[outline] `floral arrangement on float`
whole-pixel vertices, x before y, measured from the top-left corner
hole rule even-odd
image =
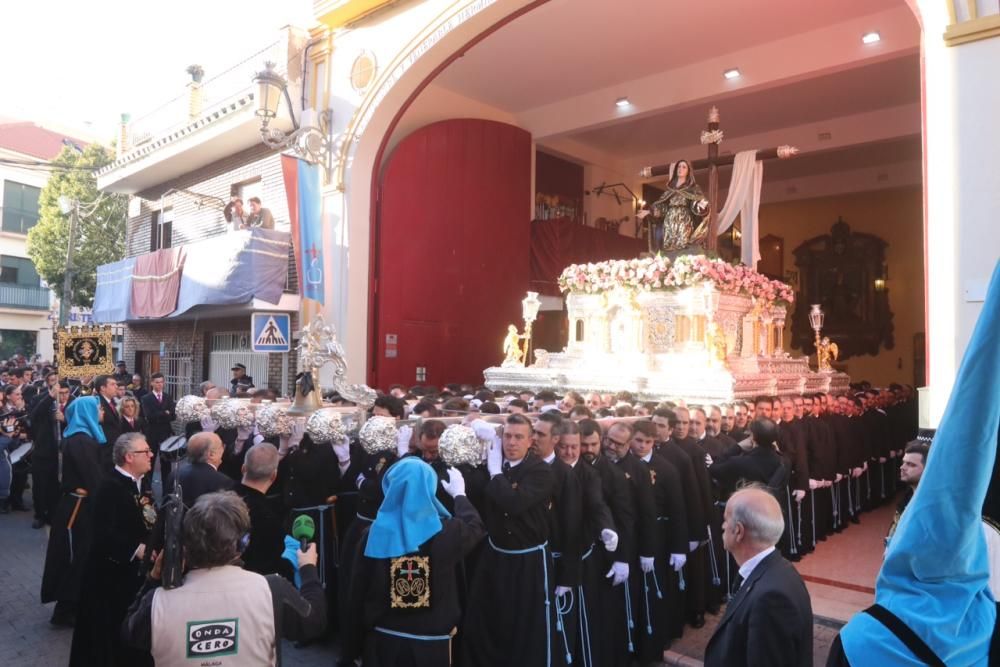
[[[721,259],[700,255],[682,255],[673,260],[662,255],[640,258],[570,265],[559,275],[558,284],[561,292],[600,293],[619,288],[641,291],[674,291],[711,282],[720,293],[748,296],[767,303],[789,305],[794,301],[794,292],[791,286],[768,277],[742,264],[731,264]]]

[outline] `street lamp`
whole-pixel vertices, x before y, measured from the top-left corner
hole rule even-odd
[[[78,215],[78,202],[62,194],[57,200],[61,214],[69,216],[69,223],[66,264],[64,274],[64,279],[59,314],[59,324],[62,328],[67,326],[71,303],[74,244],[74,238]]]
[[[822,370],[822,362],[820,359],[821,335],[820,333],[825,320],[825,314],[822,310],[820,304],[812,304],[808,316],[811,328],[815,331],[815,345],[817,356],[817,360],[818,370]]]
[[[257,108],[255,113],[260,119],[260,132],[263,143],[273,149],[283,150],[288,149],[309,162],[323,165],[329,182],[333,166],[333,160],[336,149],[332,135],[333,112],[329,109],[318,112],[319,126],[308,125],[300,127],[299,122],[295,117],[294,110],[286,79],[276,70],[274,62],[265,62],[265,69],[257,73],[254,78],[257,89]],[[269,125],[271,121],[277,118],[282,97],[284,98],[294,129],[290,134]]]

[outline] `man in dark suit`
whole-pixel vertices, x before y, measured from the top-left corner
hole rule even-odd
[[[279,458],[278,450],[272,444],[264,442],[250,447],[245,458],[242,481],[235,487],[236,493],[245,501],[250,513],[250,542],[242,556],[245,569],[262,574],[280,574],[291,580],[294,574],[290,562],[281,557],[285,549],[282,516],[266,494],[277,477]]]
[[[739,667],[743,665],[792,666],[811,666],[813,662],[813,617],[809,595],[799,573],[774,549],[784,530],[784,522],[780,506],[774,496],[762,488],[747,488],[732,495],[726,505],[723,528],[723,544],[738,564],[742,583],[726,610],[706,648],[704,664],[708,667]]]
[[[116,404],[118,385],[113,376],[107,375],[99,375],[94,380],[94,390],[99,398],[104,417],[101,422],[101,427],[105,435],[106,441],[109,445],[113,445],[121,434],[120,415],[117,409]]]
[[[222,460],[224,445],[216,433],[203,431],[192,436],[186,444],[187,452],[185,462],[178,468],[177,476],[182,488],[183,499],[186,506],[191,507],[201,495],[218,491],[233,489],[234,483],[230,478],[218,471],[218,467]],[[164,493],[168,493],[173,489],[172,475],[164,487]]]
[[[156,373],[151,376],[150,385],[151,391],[141,399],[142,414],[146,422],[145,433],[148,442],[152,450],[158,455],[160,446],[162,442],[173,435],[171,424],[175,417],[175,406],[174,399],[168,394],[164,392],[165,379],[162,373]],[[169,462],[160,457],[161,480],[165,480],[169,472]]]

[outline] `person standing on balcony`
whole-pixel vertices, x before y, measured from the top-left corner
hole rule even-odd
[[[257,197],[253,197],[248,200],[251,211],[245,222],[245,228],[251,228],[274,229],[274,219],[269,209],[262,207],[261,200]]]
[[[231,231],[236,231],[247,228],[245,221],[246,215],[244,211],[243,202],[239,197],[233,197],[223,210],[224,218],[231,226]]]

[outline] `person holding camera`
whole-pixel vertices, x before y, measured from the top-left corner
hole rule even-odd
[[[144,585],[129,610],[122,629],[125,641],[134,648],[149,651],[158,667],[186,667],[197,662],[222,667],[260,667],[281,665],[281,640],[286,623],[299,616],[304,636],[316,635],[326,624],[326,606],[316,567],[317,553],[315,543],[297,554],[302,585],[299,590],[278,574],[264,576],[240,568],[242,553],[249,543],[250,517],[246,504],[232,491],[205,494],[187,511],[183,521],[183,550],[186,573],[182,586],[168,590],[159,586],[164,556],[159,555]]]

